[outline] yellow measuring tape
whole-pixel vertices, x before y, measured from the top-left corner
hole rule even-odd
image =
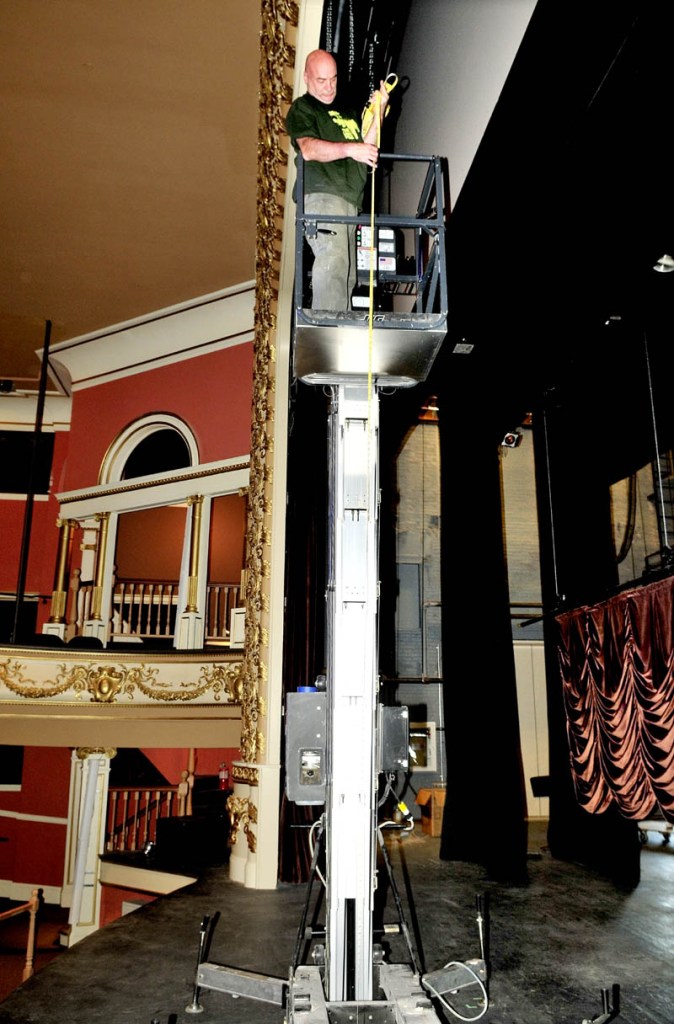
[[[374,283],[374,274],[376,253],[374,220],[375,216],[375,168],[373,167],[371,179],[370,253],[369,268],[369,308],[368,331],[368,402],[371,398],[372,380]],[[378,90],[373,99],[364,110],[362,120],[362,133],[363,139],[371,127],[374,118],[376,120],[376,145],[379,150],[381,133],[381,123],[380,110],[381,96]],[[385,90],[390,93],[398,82],[398,76],[394,73],[390,73],[384,81]],[[385,116],[390,112],[387,106]]]

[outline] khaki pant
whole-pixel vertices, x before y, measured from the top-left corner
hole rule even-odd
[[[319,223],[317,237],[307,239],[314,255],[312,278],[312,310],[350,310],[351,294],[356,282],[355,224]],[[325,193],[310,193],[305,196],[304,213],[346,216],[355,216],[358,212],[355,205],[337,196]]]

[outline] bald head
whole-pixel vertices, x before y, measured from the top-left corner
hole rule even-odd
[[[336,97],[337,85],[337,66],[333,56],[326,51],[318,49],[311,52],[307,57],[305,65],[304,80],[309,94],[324,104],[331,104]]]

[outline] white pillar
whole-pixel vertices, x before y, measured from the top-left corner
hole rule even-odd
[[[186,575],[181,580],[179,589],[181,602],[179,606],[179,616],[176,625],[176,641],[175,645],[177,649],[198,649],[204,646],[206,620],[205,609],[207,588],[210,513],[212,498],[201,495],[189,497],[190,514],[187,518],[187,528],[186,545],[188,556],[182,571]]]
[[[113,750],[81,748],[72,752],[71,779],[63,904],[70,906],[69,922],[70,928],[68,945],[72,945],[98,929],[100,922],[101,887],[100,882],[100,854],[104,853],[110,761]]]

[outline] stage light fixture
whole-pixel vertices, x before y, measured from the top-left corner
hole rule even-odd
[[[657,261],[653,266],[653,270],[660,273],[668,273],[674,271],[674,258],[665,252]]]
[[[501,443],[501,447],[512,448],[517,448],[521,443],[523,434],[518,430],[515,431],[511,431],[506,433]]]

